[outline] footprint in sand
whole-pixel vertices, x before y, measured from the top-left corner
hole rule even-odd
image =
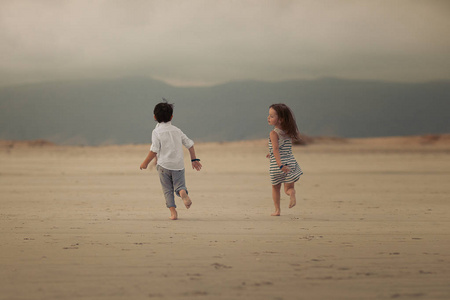
[[[231,266],[227,266],[219,263],[213,263],[212,266],[213,266],[217,269],[228,269],[232,268]]]

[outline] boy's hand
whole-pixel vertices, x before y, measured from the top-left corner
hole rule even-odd
[[[192,163],[192,168],[198,170],[196,171],[200,171],[202,167],[202,165],[199,161],[195,161],[193,162]]]
[[[141,171],[142,169],[146,169],[148,165],[153,159],[157,157],[157,153],[150,151],[149,152],[147,156],[141,165],[140,166]]]

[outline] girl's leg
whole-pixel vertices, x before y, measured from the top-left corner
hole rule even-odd
[[[279,185],[272,185],[272,195],[274,203],[275,208],[275,212],[270,215],[275,216],[280,216],[280,196],[281,184],[277,184]]]
[[[296,192],[294,186],[295,183],[285,183],[284,186],[285,192],[289,197],[290,195],[290,199],[289,208],[290,208],[294,207],[296,204]]]

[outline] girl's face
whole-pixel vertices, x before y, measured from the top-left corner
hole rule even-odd
[[[269,125],[275,126],[279,125],[279,121],[278,116],[276,112],[273,108],[270,108],[269,111],[268,121]]]

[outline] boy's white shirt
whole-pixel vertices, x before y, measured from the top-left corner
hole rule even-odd
[[[150,151],[157,153],[157,164],[166,169],[173,170],[184,170],[184,158],[182,146],[184,145],[187,149],[191,148],[195,143],[190,139],[178,128],[172,125],[170,121],[166,123],[158,123],[152,133],[152,143]]]

